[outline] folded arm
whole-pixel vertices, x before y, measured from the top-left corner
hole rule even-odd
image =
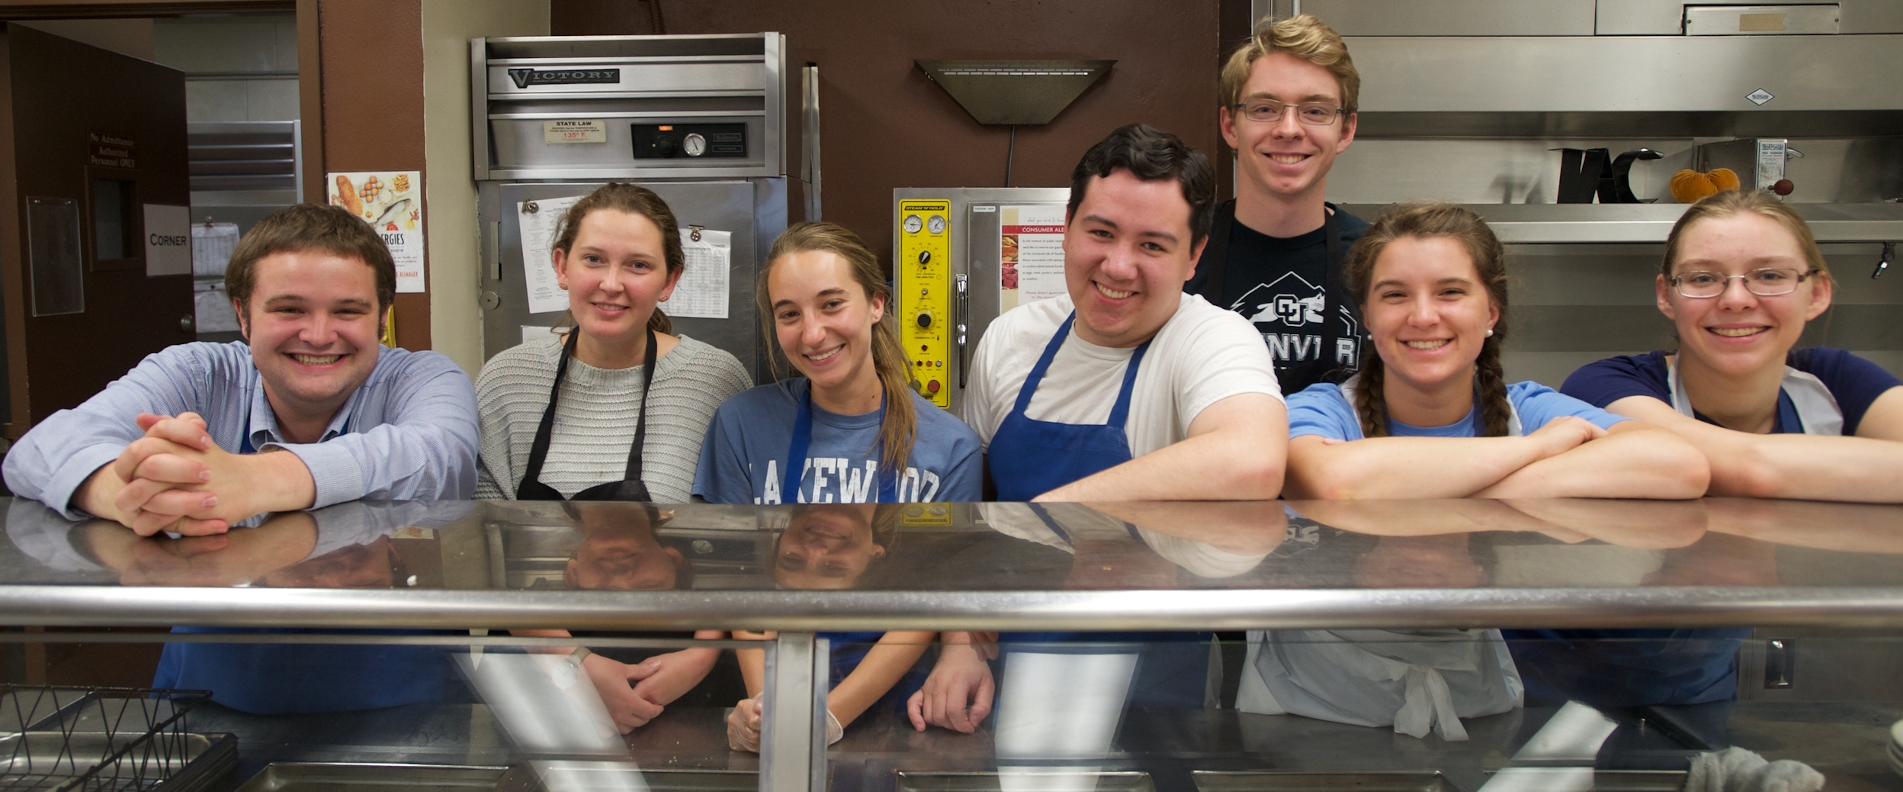
[[[1670,432],[1636,420],[1615,424],[1605,435],[1527,466],[1475,494],[1480,497],[1513,498],[1543,498],[1566,497],[1595,498],[1686,499],[1703,496],[1710,480],[1708,467],[1699,451]]]
[[[1289,479],[1286,492],[1290,498],[1328,500],[1359,500],[1445,498],[1468,497],[1551,453],[1538,439],[1527,437],[1442,438],[1438,437],[1379,437],[1343,442],[1308,434],[1289,441]]]
[[[1037,496],[1036,501],[1085,502],[1193,500],[1271,500],[1281,492],[1287,435],[1287,411],[1279,399],[1264,393],[1241,393],[1224,398],[1203,409],[1190,423],[1184,440]]]
[[[1834,437],[1792,434],[1759,435],[1731,430],[1684,416],[1663,401],[1647,396],[1629,396],[1611,403],[1607,410],[1664,427],[1696,448],[1709,461],[1711,495],[1866,502],[1903,502],[1903,439],[1903,388],[1894,388],[1877,399],[1860,424],[1856,437]]]

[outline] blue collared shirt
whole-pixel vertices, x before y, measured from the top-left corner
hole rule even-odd
[[[143,436],[133,420],[139,412],[168,415],[195,411],[207,421],[210,435],[217,446],[234,453],[277,447],[297,455],[310,471],[316,487],[313,508],[365,498],[393,500],[469,499],[475,490],[478,435],[475,395],[469,377],[447,357],[436,353],[382,348],[374,371],[337,412],[317,444],[288,443],[282,437],[249,348],[244,342],[179,344],[154,354],[76,409],[58,411],[33,427],[5,457],[5,481],[18,496],[36,499],[74,520],[88,516],[71,505],[74,493],[97,469],[113,461],[129,443]]]

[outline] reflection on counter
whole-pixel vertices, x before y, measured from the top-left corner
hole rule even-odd
[[[1625,590],[1700,591],[1770,603],[1810,591],[1903,589],[1903,509],[1887,506],[1717,499],[1691,502],[1493,501],[1080,504],[805,505],[761,508],[683,504],[355,504],[270,517],[221,537],[139,538],[113,524],[71,523],[31,502],[10,503],[0,576],[15,585],[225,588],[236,606],[254,589],[374,589],[394,603],[429,591],[575,597],[636,617],[686,596],[818,607],[856,590],[927,606],[992,593],[1116,596],[1206,592],[1214,598],[1289,598],[1367,591],[1396,602],[1437,592],[1576,593],[1578,603]],[[897,705],[938,659],[933,633],[836,632],[830,685],[840,685],[878,645],[906,654],[890,697],[853,715],[830,757],[834,789],[1288,788],[1302,777],[1466,790],[1572,787],[1683,788],[1694,763],[1743,765],[1721,753],[1734,745],[1762,753],[1766,768],[1794,758],[1834,778],[1895,787],[1860,741],[1903,715],[1903,681],[1891,671],[1900,652],[1894,638],[1803,637],[1766,660],[1765,631],[1427,629],[1400,623],[1390,629],[1261,630],[1212,653],[1209,634],[1006,635],[987,670],[997,682],[996,710],[970,733],[913,729]],[[678,771],[720,788],[752,786],[759,759],[726,749],[725,709],[744,696],[706,679],[631,734],[618,734],[601,694],[563,646],[550,653],[447,632],[351,635],[371,645],[240,643],[197,629],[169,647],[162,679],[216,691],[195,726],[252,735],[271,749],[244,761],[329,762],[373,752],[355,733],[412,741],[374,755],[389,761],[516,768],[523,788],[666,787]],[[633,667],[690,642],[691,633],[592,632],[571,639]],[[1149,674],[1173,656],[1196,690],[1175,704],[1155,701]],[[732,664],[737,641],[709,645]]]

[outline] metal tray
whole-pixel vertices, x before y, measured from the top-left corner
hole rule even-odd
[[[1462,792],[1461,788],[1447,780],[1439,771],[1381,771],[1330,773],[1287,771],[1193,771],[1192,776],[1197,789],[1203,792],[1249,792],[1255,790],[1272,790],[1276,792],[1333,792],[1339,790],[1357,790],[1363,792]]]
[[[97,733],[24,732],[0,736],[0,790],[80,789],[89,790],[148,790],[163,784],[168,791],[193,792],[219,782],[237,766],[236,737],[230,734],[116,735]],[[149,740],[110,763],[101,761],[142,738]]]
[[[1044,792],[1156,792],[1149,773],[1133,771],[1075,771],[1041,768],[1010,772],[1015,788],[1034,789]],[[994,792],[1002,789],[1001,773],[994,771],[974,772],[896,771],[896,792]]]
[[[381,792],[393,787],[402,787],[415,792],[487,792],[495,787],[509,769],[505,767],[351,763],[272,763],[238,788],[238,792]]]
[[[1682,792],[1686,785],[1689,773],[1680,771],[1622,770],[1595,770],[1591,768],[1516,768],[1488,772],[1490,780],[1510,772],[1520,776],[1514,783],[1504,783],[1500,785],[1510,789],[1579,789],[1600,792]],[[1590,772],[1591,784],[1582,788],[1577,784],[1585,772]]]

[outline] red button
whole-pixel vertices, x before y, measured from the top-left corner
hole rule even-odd
[[[940,384],[937,380],[933,380],[927,383],[927,390],[931,393],[936,394],[940,389]]]

